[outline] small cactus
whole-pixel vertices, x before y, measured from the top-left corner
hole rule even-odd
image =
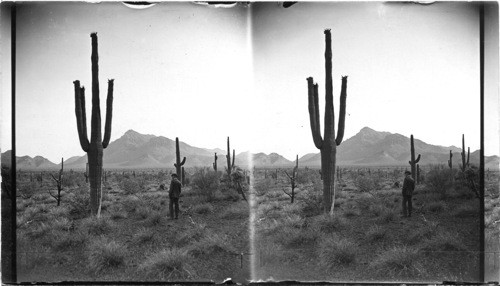
[[[469,165],[470,149],[470,147],[468,147],[467,156],[466,158],[465,154],[465,146],[464,133],[462,136],[462,150],[461,154],[462,160],[462,164],[461,169],[464,174],[466,170]]]

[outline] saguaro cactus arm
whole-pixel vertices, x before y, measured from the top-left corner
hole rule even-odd
[[[102,143],[104,149],[108,146],[110,140],[111,134],[112,111],[114,109],[112,108],[113,102],[113,93],[114,81],[115,80],[112,79],[108,80],[108,89],[107,100],[106,113],[105,130],[103,142]]]
[[[343,76],[342,79],[341,91],[340,100],[340,109],[338,121],[338,127],[336,141],[336,145],[339,146],[343,140],[345,125],[346,104],[347,88],[347,76]]]
[[[449,156],[448,165],[451,170],[452,167],[452,155],[453,157],[452,152],[452,150],[450,150]]]
[[[320,130],[319,112],[318,95],[318,88],[317,84],[314,84],[312,77],[307,78],[308,86],[308,101],[310,120],[311,129],[314,143],[317,149],[321,149],[322,147],[323,141]]]
[[[234,168],[235,162],[235,149],[233,149],[233,154],[231,168]]]
[[[77,129],[79,137],[79,141],[82,149],[86,152],[89,150],[89,140],[87,134],[86,121],[85,98],[85,91],[84,87],[80,87],[80,82],[77,80],[74,81],[75,93],[75,112],[77,123]]]

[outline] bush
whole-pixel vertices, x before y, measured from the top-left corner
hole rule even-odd
[[[386,236],[387,232],[386,229],[385,229],[378,225],[374,225],[372,226],[371,226],[366,234],[366,237],[368,241],[372,243],[375,242],[383,240]]]
[[[204,204],[200,204],[193,207],[193,212],[197,213],[198,214],[202,214],[213,213],[214,208],[213,207],[210,203],[202,203]]]
[[[274,183],[273,179],[267,178],[257,182],[254,186],[254,189],[257,196],[262,196],[266,194],[269,189],[269,185],[270,187],[272,183],[273,185]]]
[[[453,175],[449,168],[442,168],[442,166],[437,165],[435,166],[431,166],[431,170],[427,173],[426,180],[426,184],[431,190],[436,192],[440,194],[442,198],[446,198],[446,192],[452,185],[451,179]]]
[[[154,241],[154,232],[150,229],[142,227],[143,228],[139,228],[137,232],[135,233],[133,237],[133,241],[138,244],[150,243],[150,242]]]
[[[380,184],[379,180],[377,180],[367,175],[360,175],[355,178],[354,183],[357,189],[361,192],[369,192],[375,190],[380,189]]]
[[[310,169],[306,168],[304,169],[299,169],[297,173],[297,178],[296,180],[297,184],[304,184],[302,185],[309,184],[314,184],[318,182],[321,182],[321,176],[318,169]]]
[[[216,233],[211,232],[207,232],[201,240],[197,241],[192,244],[188,246],[188,254],[192,255],[195,257],[203,259],[208,259],[212,254],[217,253],[225,252],[230,253],[235,253],[235,251],[227,242],[226,238]]]
[[[183,268],[187,266],[187,261],[189,260],[189,256],[186,251],[179,249],[176,248],[172,249],[167,249],[157,253],[152,254],[149,258],[139,265],[139,271],[143,272],[147,277],[153,277],[162,280],[186,278],[189,273]]]
[[[337,215],[332,216],[328,215],[322,215],[320,216],[319,216],[315,223],[315,224],[319,229],[321,232],[326,233],[332,233],[340,230],[346,227],[348,223],[346,219]]]
[[[126,194],[128,195],[131,194],[135,194],[139,192],[144,189],[144,185],[142,184],[137,180],[133,178],[124,178],[119,184],[120,189]]]
[[[79,219],[87,217],[91,213],[90,206],[90,197],[88,193],[88,189],[85,185],[76,189],[72,198],[68,203],[69,205],[69,215],[74,219]]]
[[[222,218],[229,219],[235,219],[248,218],[250,214],[249,208],[247,202],[243,203],[234,204],[224,210],[224,211],[221,215]]]
[[[349,265],[354,263],[356,259],[356,250],[357,246],[355,244],[344,238],[340,238],[335,235],[333,236],[329,236],[323,239],[320,243],[318,250],[318,255],[320,260],[320,264],[324,267],[328,269],[333,269],[338,266],[344,266]]]
[[[90,245],[89,249],[88,258],[88,267],[96,273],[100,273],[111,268],[115,268],[121,266],[125,264],[125,257],[126,255],[124,246],[114,241],[108,241],[107,239],[101,238],[96,241]]]
[[[109,220],[105,217],[99,217],[101,218],[93,217],[89,217],[91,218],[84,219],[82,222],[82,229],[86,231],[88,234],[93,235],[102,235],[108,233],[112,230],[112,226]]]
[[[284,247],[291,248],[304,247],[304,245],[308,245],[316,242],[320,234],[317,229],[313,228],[299,228],[293,227],[287,226],[289,227],[279,227],[279,231],[278,231],[273,234],[273,238],[275,242],[284,246]]]
[[[422,266],[420,262],[420,256],[417,250],[407,246],[396,246],[378,255],[378,257],[370,263],[370,268],[377,270],[381,274],[387,277],[393,277],[396,275],[402,276],[408,279],[408,276],[414,276],[418,274]]]
[[[220,186],[220,178],[218,173],[207,168],[196,168],[194,173],[192,177],[192,184],[195,190],[200,194],[205,197],[208,202],[215,200],[215,195]]]

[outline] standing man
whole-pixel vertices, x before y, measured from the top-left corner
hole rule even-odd
[[[411,217],[412,207],[412,195],[415,187],[415,183],[411,176],[411,172],[409,171],[405,171],[405,178],[403,184],[402,191],[403,199],[402,203],[403,211],[403,216],[407,217],[405,216]],[[408,213],[407,210],[407,204],[408,206]]]
[[[172,178],[169,190],[169,197],[170,201],[169,205],[170,217],[172,220],[174,217],[174,205],[175,207],[175,219],[178,219],[179,209],[179,199],[181,191],[181,187],[182,185],[178,178],[177,173],[176,175],[175,173],[171,175]]]

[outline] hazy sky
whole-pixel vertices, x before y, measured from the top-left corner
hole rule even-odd
[[[107,79],[115,78],[112,142],[131,129],[144,133],[176,138],[198,147],[225,149],[226,136],[231,136],[231,145],[236,151],[277,152],[290,159],[312,152],[318,152],[312,141],[307,104],[307,77],[312,76],[319,85],[321,115],[324,111],[324,28],[332,28],[334,104],[338,114],[341,75],[348,75],[346,130],[344,140],[354,135],[365,125],[377,130],[410,135],[429,143],[448,146],[461,144],[461,134],[465,133],[467,146],[474,150],[479,149],[479,20],[476,8],[471,3],[441,3],[430,5],[383,3],[299,3],[285,9],[274,3],[253,4],[251,9],[242,5],[231,8],[216,8],[187,3],[163,3],[144,10],[133,10],[119,3],[94,4],[78,3],[31,3],[18,8],[17,54],[17,155],[42,155],[54,162],[72,156],[84,154],[79,145],[76,127],[73,81],[77,79],[87,88],[86,98],[89,129],[91,104],[90,32],[98,32],[101,103],[101,118],[105,118]],[[487,114],[489,134],[498,134],[498,114]],[[497,135],[486,148],[487,155],[500,153]],[[498,94],[494,95],[489,112],[498,112]],[[9,148],[6,132],[2,126],[2,151]]]

